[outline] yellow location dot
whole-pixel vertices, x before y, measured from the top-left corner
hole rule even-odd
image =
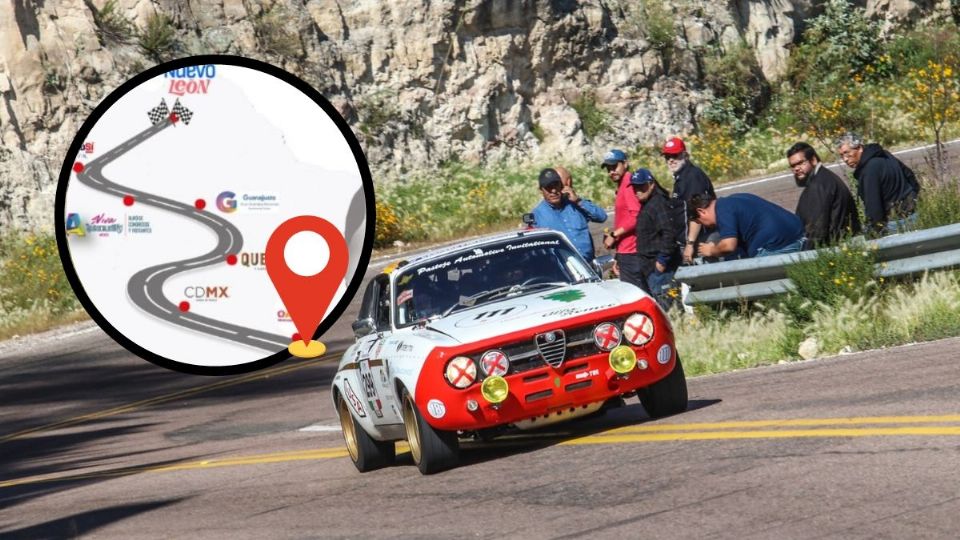
[[[288,345],[288,351],[294,356],[301,358],[315,358],[323,355],[326,351],[326,346],[322,343],[312,339],[307,345],[301,340],[297,340]]]

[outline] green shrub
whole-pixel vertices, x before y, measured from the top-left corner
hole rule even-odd
[[[107,0],[99,10],[94,9],[93,12],[94,21],[97,27],[97,34],[102,43],[128,43],[136,33],[136,28],[132,21],[123,14],[117,4],[116,0]]]
[[[770,96],[770,89],[757,61],[754,50],[743,41],[705,60],[705,83],[713,92],[717,99],[709,104],[704,112],[704,117],[715,124],[723,124],[729,126],[737,133],[744,133],[755,122],[757,113],[765,107]]]
[[[78,303],[63,272],[55,239],[52,235],[13,234],[0,239],[0,312],[5,316],[18,311],[45,310],[56,314],[63,313],[77,309]]]
[[[604,133],[608,130],[610,121],[610,114],[600,107],[596,95],[594,91],[584,91],[571,104],[572,108],[576,111],[580,119],[584,133],[590,140]]]
[[[154,12],[147,18],[145,27],[140,30],[138,40],[139,49],[148,57],[157,62],[161,62],[167,59],[174,51],[177,45],[176,32],[173,22],[167,15]]]
[[[862,240],[843,241],[837,248],[826,248],[818,250],[816,259],[798,262],[787,267],[787,274],[796,289],[783,300],[784,311],[795,321],[804,322],[811,320],[813,314],[822,306],[834,307],[847,300],[856,301],[866,296],[878,294],[884,280],[875,275],[877,259],[876,250],[870,247]]]
[[[677,34],[674,24],[674,17],[668,3],[651,0],[642,0],[642,10],[647,39],[654,49],[662,51],[667,50],[672,48]]]
[[[956,181],[940,185],[925,182],[918,201],[916,229],[925,229],[955,223],[960,219],[960,187]]]

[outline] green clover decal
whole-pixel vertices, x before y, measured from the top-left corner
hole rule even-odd
[[[584,297],[585,293],[579,290],[569,290],[558,292],[543,296],[540,298],[562,302],[574,302]]]

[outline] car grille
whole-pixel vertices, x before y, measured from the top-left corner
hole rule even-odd
[[[626,318],[622,317],[617,319],[605,321],[598,321],[582,326],[562,330],[558,329],[552,332],[558,334],[557,339],[550,343],[546,342],[546,333],[534,335],[528,339],[505,344],[497,348],[505,353],[510,362],[509,374],[521,373],[549,365],[555,368],[559,368],[566,362],[565,372],[573,367],[570,362],[577,359],[598,354],[602,352],[596,345],[593,338],[593,331],[597,324],[604,322],[613,322],[621,328]],[[474,359],[478,360],[485,351],[478,351]]]
[[[550,365],[557,369],[563,362],[566,350],[566,337],[562,329],[539,334],[535,338],[536,346],[542,358]]]

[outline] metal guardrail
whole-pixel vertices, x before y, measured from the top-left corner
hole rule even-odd
[[[683,267],[677,270],[675,279],[684,285],[683,304],[732,302],[744,299],[751,300],[764,298],[785,293],[793,290],[793,284],[787,276],[787,267],[798,262],[815,259],[818,251],[809,250],[804,252]],[[878,276],[889,277],[920,274],[929,270],[936,270],[960,266],[960,223],[913,232],[893,235],[875,240],[865,241],[869,249],[876,249],[878,261]]]

